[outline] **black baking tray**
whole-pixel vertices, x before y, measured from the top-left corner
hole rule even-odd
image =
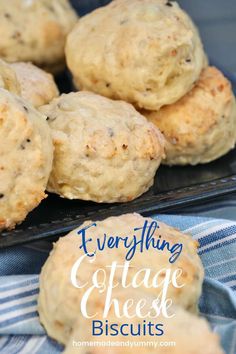
[[[55,195],[49,195],[35,210],[30,213],[25,221],[14,230],[10,231],[5,231],[0,234],[0,248],[7,247],[43,239],[53,239],[68,232],[78,226],[86,220],[91,219],[96,220],[105,218],[112,215],[119,215],[123,213],[134,212],[138,212],[147,215],[157,212],[163,212],[172,211],[184,206],[191,205],[218,197],[229,193],[236,192],[236,148],[228,154],[214,162],[204,165],[180,167],[173,167],[161,166],[156,176],[154,186],[146,193],[132,202],[120,204],[100,204],[89,202],[63,199]],[[64,73],[57,77],[57,82],[61,92],[68,92],[72,90],[72,82],[69,74],[66,70]],[[79,8],[82,14],[90,10],[96,1],[87,1],[87,8]],[[225,74],[231,80],[235,93],[236,91],[236,83],[234,77],[232,76],[221,67]],[[73,5],[78,5],[86,2],[74,0]],[[99,3],[104,4],[108,2],[106,0]]]

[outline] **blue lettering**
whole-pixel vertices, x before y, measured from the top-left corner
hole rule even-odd
[[[102,330],[103,322],[98,320],[94,320],[92,323],[92,335],[97,336],[99,336],[103,334],[103,328]]]

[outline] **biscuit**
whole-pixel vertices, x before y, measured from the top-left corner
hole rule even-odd
[[[77,273],[77,281],[82,285],[87,282],[86,286],[82,288],[77,288],[72,285],[70,276],[73,265],[85,252],[80,248],[81,242],[81,236],[77,232],[83,228],[87,228],[87,237],[92,238],[92,244],[87,245],[90,253],[96,249],[96,238],[103,239],[104,234],[108,236],[113,235],[129,237],[130,243],[134,234],[140,239],[142,231],[134,231],[135,228],[143,227],[146,220],[150,224],[153,220],[137,214],[126,214],[116,217],[112,217],[96,222],[96,226],[88,228],[93,222],[88,220],[80,227],[59,240],[54,247],[48,259],[44,265],[40,277],[40,289],[38,307],[41,322],[50,336],[62,343],[67,343],[74,328],[82,322],[81,299],[85,292],[91,285],[92,274],[98,269],[102,268],[106,273],[106,279],[110,279],[108,267],[115,260],[119,266],[124,264],[127,251],[123,245],[113,249],[105,247],[104,251],[97,251],[95,260],[91,263],[88,256],[83,260]],[[182,273],[178,279],[178,284],[185,286],[176,289],[171,283],[168,287],[167,297],[172,300],[174,305],[178,305],[194,313],[196,312],[198,301],[201,291],[204,272],[202,264],[197,252],[197,243],[189,236],[158,221],[159,228],[155,230],[153,238],[157,240],[161,238],[172,246],[177,243],[182,244],[182,252],[174,263],[170,264],[167,250],[161,252],[154,248],[144,249],[142,253],[138,248],[131,260],[127,280],[128,284],[133,278],[135,273],[142,268],[151,268],[153,278],[155,273],[164,269],[172,268],[172,270],[181,269]],[[127,299],[128,293],[134,294],[139,290],[145,291],[145,297],[152,296],[158,297],[163,285],[162,281],[159,289],[152,287],[146,288],[142,285],[138,288],[131,287],[123,288],[120,282],[122,271],[116,271],[114,281],[115,285],[119,281],[118,289],[122,292]],[[106,292],[99,292],[95,288],[88,303],[88,312],[94,314],[90,310],[94,308],[99,311],[104,305]],[[163,272],[160,277],[164,276]]]
[[[37,111],[23,99],[10,93],[4,89],[0,89],[0,107],[1,117],[0,142],[0,229],[11,229],[17,224],[23,221],[28,213],[38,205],[45,196],[45,191],[49,175],[51,171],[53,154],[53,148],[50,130],[46,122],[46,117]]]
[[[219,336],[212,332],[206,320],[196,316],[176,306],[173,312],[174,317],[170,319],[165,318],[163,315],[158,317],[155,321],[151,320],[151,323],[158,323],[163,325],[164,334],[158,337],[146,335],[132,336],[124,336],[120,335],[114,336],[105,336],[104,334],[95,337],[91,335],[91,320],[80,319],[78,324],[74,329],[63,353],[66,354],[81,354],[90,353],[91,349],[93,354],[133,354],[138,352],[139,349],[142,354],[220,354],[225,354],[220,346]],[[109,322],[121,325],[124,324],[132,325],[134,329],[134,333],[137,333],[138,326],[142,324],[142,319],[137,318],[129,319],[120,319],[109,314]],[[120,346],[105,347],[101,345],[96,345],[94,347],[84,345],[89,342],[107,342],[109,341],[120,342]],[[134,342],[133,347],[129,346],[121,346],[124,341]],[[84,346],[79,347],[75,344],[83,342]],[[156,347],[147,342],[157,343]],[[133,294],[127,298],[135,298]],[[145,295],[140,294],[140,297],[144,297]],[[137,296],[136,302],[140,298]],[[104,319],[100,318],[99,319],[104,322]]]
[[[0,88],[6,89],[7,90],[15,94],[20,95],[21,93],[19,81],[18,81],[15,73],[13,69],[7,63],[0,59]]]
[[[189,91],[199,76],[202,69],[206,64],[206,58],[198,32],[188,15],[180,8],[176,2],[169,2],[165,0],[115,0],[108,5],[98,9],[80,19],[75,27],[67,38],[66,51],[67,64],[73,75],[75,84],[77,88],[89,90],[114,99],[121,99],[131,103],[140,108],[155,110],[164,105],[174,103]]]
[[[55,82],[53,76],[34,65],[30,63],[19,62],[11,64],[11,66],[15,72],[18,80],[20,84],[21,92],[21,96],[26,100],[32,104],[33,106],[38,107],[49,103],[51,100],[59,95],[59,92]]]
[[[132,200],[148,190],[152,186],[156,172],[164,155],[164,140],[158,129],[150,123],[129,104],[121,101],[114,101],[90,92],[82,92],[64,94],[47,105],[39,108],[48,118],[48,122],[51,127],[55,149],[53,166],[48,185],[48,191],[56,193],[63,197],[70,199],[77,199],[90,200],[98,202],[124,202]]]
[[[0,12],[1,16],[0,25],[1,40],[0,45],[0,57],[8,62],[29,61],[52,72],[56,72],[63,68],[65,63],[64,52],[65,39],[77,20],[77,16],[67,0],[12,0],[10,1],[0,0]]]
[[[161,130],[167,140],[166,149],[166,158],[163,163],[169,165],[184,165],[189,164],[193,165],[210,162],[224,155],[235,146],[236,138],[236,109],[235,98],[232,91],[230,82],[226,79],[220,71],[214,67],[208,67],[203,71],[199,80],[194,88],[185,96],[173,105],[166,106],[155,112],[142,112],[145,116]]]

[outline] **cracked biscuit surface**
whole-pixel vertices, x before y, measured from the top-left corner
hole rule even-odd
[[[235,98],[230,83],[216,67],[209,67],[204,69],[195,87],[185,96],[173,105],[163,107],[159,111],[149,112],[142,112],[145,116],[161,130],[167,140],[166,147],[166,158],[162,162],[169,165],[184,165],[188,164],[195,165],[201,163],[207,163],[221,157],[229,151],[234,148],[236,141],[236,107]]]
[[[48,191],[57,193],[64,198],[89,200],[100,202],[124,202],[132,200],[148,190],[154,182],[154,177],[164,155],[164,140],[159,130],[128,103],[120,101],[114,101],[90,92],[82,92],[64,94],[54,100],[48,105],[39,108],[48,118],[48,122],[51,129],[55,148],[53,167],[48,186]]]
[[[51,171],[53,154],[53,148],[50,130],[46,122],[46,117],[37,111],[26,101],[19,97],[12,94],[4,89],[0,89],[0,229],[10,229],[15,227],[15,225],[22,222],[30,211],[36,207],[46,196],[45,191],[49,175]]]
[[[176,2],[168,2],[164,0],[114,0],[108,5],[98,9],[80,19],[67,38],[66,51],[67,64],[73,75],[76,87],[85,90],[89,90],[114,99],[121,99],[131,103],[138,107],[150,110],[159,109],[161,106],[175,102],[188,92],[199,77],[201,70],[206,64],[206,59],[198,31],[187,14],[182,10]]]

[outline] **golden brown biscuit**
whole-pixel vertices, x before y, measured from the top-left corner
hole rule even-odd
[[[100,202],[124,202],[132,200],[148,190],[152,186],[156,172],[164,155],[164,140],[159,130],[129,104],[121,101],[114,101],[90,92],[83,91],[60,96],[52,101],[49,105],[39,108],[48,118],[48,122],[51,127],[55,149],[53,166],[48,185],[48,191],[56,193],[65,198],[89,200]]]
[[[67,63],[73,75],[75,84],[77,88],[89,90],[114,99],[121,99],[131,103],[140,108],[151,110],[157,109],[164,105],[174,103],[190,90],[199,76],[202,69],[206,64],[206,59],[198,32],[188,15],[181,9],[176,2],[169,2],[165,0],[116,0],[104,7],[100,8],[80,19],[68,37],[66,47],[66,53]]]
[[[171,282],[167,289],[167,298],[172,300],[174,304],[196,313],[198,301],[201,291],[204,272],[201,261],[197,254],[197,242],[192,240],[190,236],[183,233],[158,221],[158,229],[153,229],[153,237],[156,241],[162,239],[176,250],[170,254],[167,250],[161,251],[151,247],[147,250],[145,246],[142,253],[139,246],[131,259],[126,258],[129,250],[121,243],[118,248],[109,248],[105,246],[105,250],[96,252],[96,258],[88,257],[81,247],[82,234],[77,234],[79,230],[86,228],[87,239],[91,238],[92,242],[87,243],[87,251],[91,254],[96,250],[97,238],[103,242],[105,234],[107,238],[112,235],[128,238],[129,244],[133,239],[134,234],[139,241],[141,237],[141,231],[137,231],[137,228],[142,228],[146,221],[149,227],[154,220],[142,217],[138,214],[127,214],[116,217],[112,217],[96,222],[96,226],[91,226],[93,221],[86,221],[82,226],[63,237],[56,243],[48,259],[43,267],[40,277],[40,288],[38,308],[41,322],[50,336],[62,343],[67,343],[73,330],[80,327],[82,323],[81,300],[86,291],[92,284],[92,275],[98,269],[104,269],[105,279],[102,274],[99,280],[106,279],[104,289],[94,289],[88,302],[88,315],[93,315],[95,310],[101,315],[100,309],[104,307],[110,271],[109,267],[114,260],[120,266],[124,265],[126,259],[130,261],[126,284],[130,284],[136,273],[141,269],[151,269],[150,284],[156,273],[160,272],[156,279],[158,287],[151,286],[146,288],[141,281],[142,276],[139,277],[140,285],[137,289],[132,286],[123,288],[121,284],[122,274],[122,268],[116,269],[112,285],[119,283],[115,291],[121,291],[125,300],[131,293],[134,298],[139,296],[139,291],[145,292],[144,298],[153,297],[161,297],[161,293],[165,287],[166,275],[170,268],[172,273],[178,269],[183,270],[177,280],[178,285],[185,285],[177,289]],[[76,261],[85,254],[85,256],[76,274],[76,278],[79,285],[86,285],[81,288],[73,286],[71,280],[71,271]],[[170,259],[173,254],[176,258],[174,262],[170,264]],[[177,244],[182,246],[180,254],[180,248]]]
[[[59,95],[59,92],[55,82],[53,76],[34,65],[30,63],[19,62],[11,64],[12,69],[15,71],[18,81],[20,84],[21,92],[21,96],[35,107],[39,107],[43,105],[48,104],[51,100]]]
[[[51,134],[45,117],[23,99],[10,93],[4,89],[0,89],[0,112],[1,116],[0,137],[0,229],[13,228],[17,224],[23,221],[28,213],[38,205],[42,199],[46,198],[45,191],[50,172],[52,167],[53,149]]]
[[[64,67],[64,50],[65,40],[67,35],[75,24],[77,17],[68,0],[12,0],[10,1],[0,0],[0,31],[1,35],[0,50],[0,57],[9,62],[25,61],[29,61],[52,72],[56,72]]]
[[[12,68],[7,63],[0,59],[0,87],[5,89],[15,94],[19,95],[21,94],[20,85],[19,81],[17,79],[16,74]]]
[[[194,88],[185,96],[173,105],[163,107],[159,111],[147,112],[142,112],[145,116],[161,130],[167,140],[166,149],[166,157],[163,161],[164,164],[173,165],[184,165],[188,164],[195,165],[199,163],[206,163],[214,160],[224,155],[235,146],[236,138],[236,107],[235,100],[230,83],[216,67],[208,67],[203,71],[199,80]]]

